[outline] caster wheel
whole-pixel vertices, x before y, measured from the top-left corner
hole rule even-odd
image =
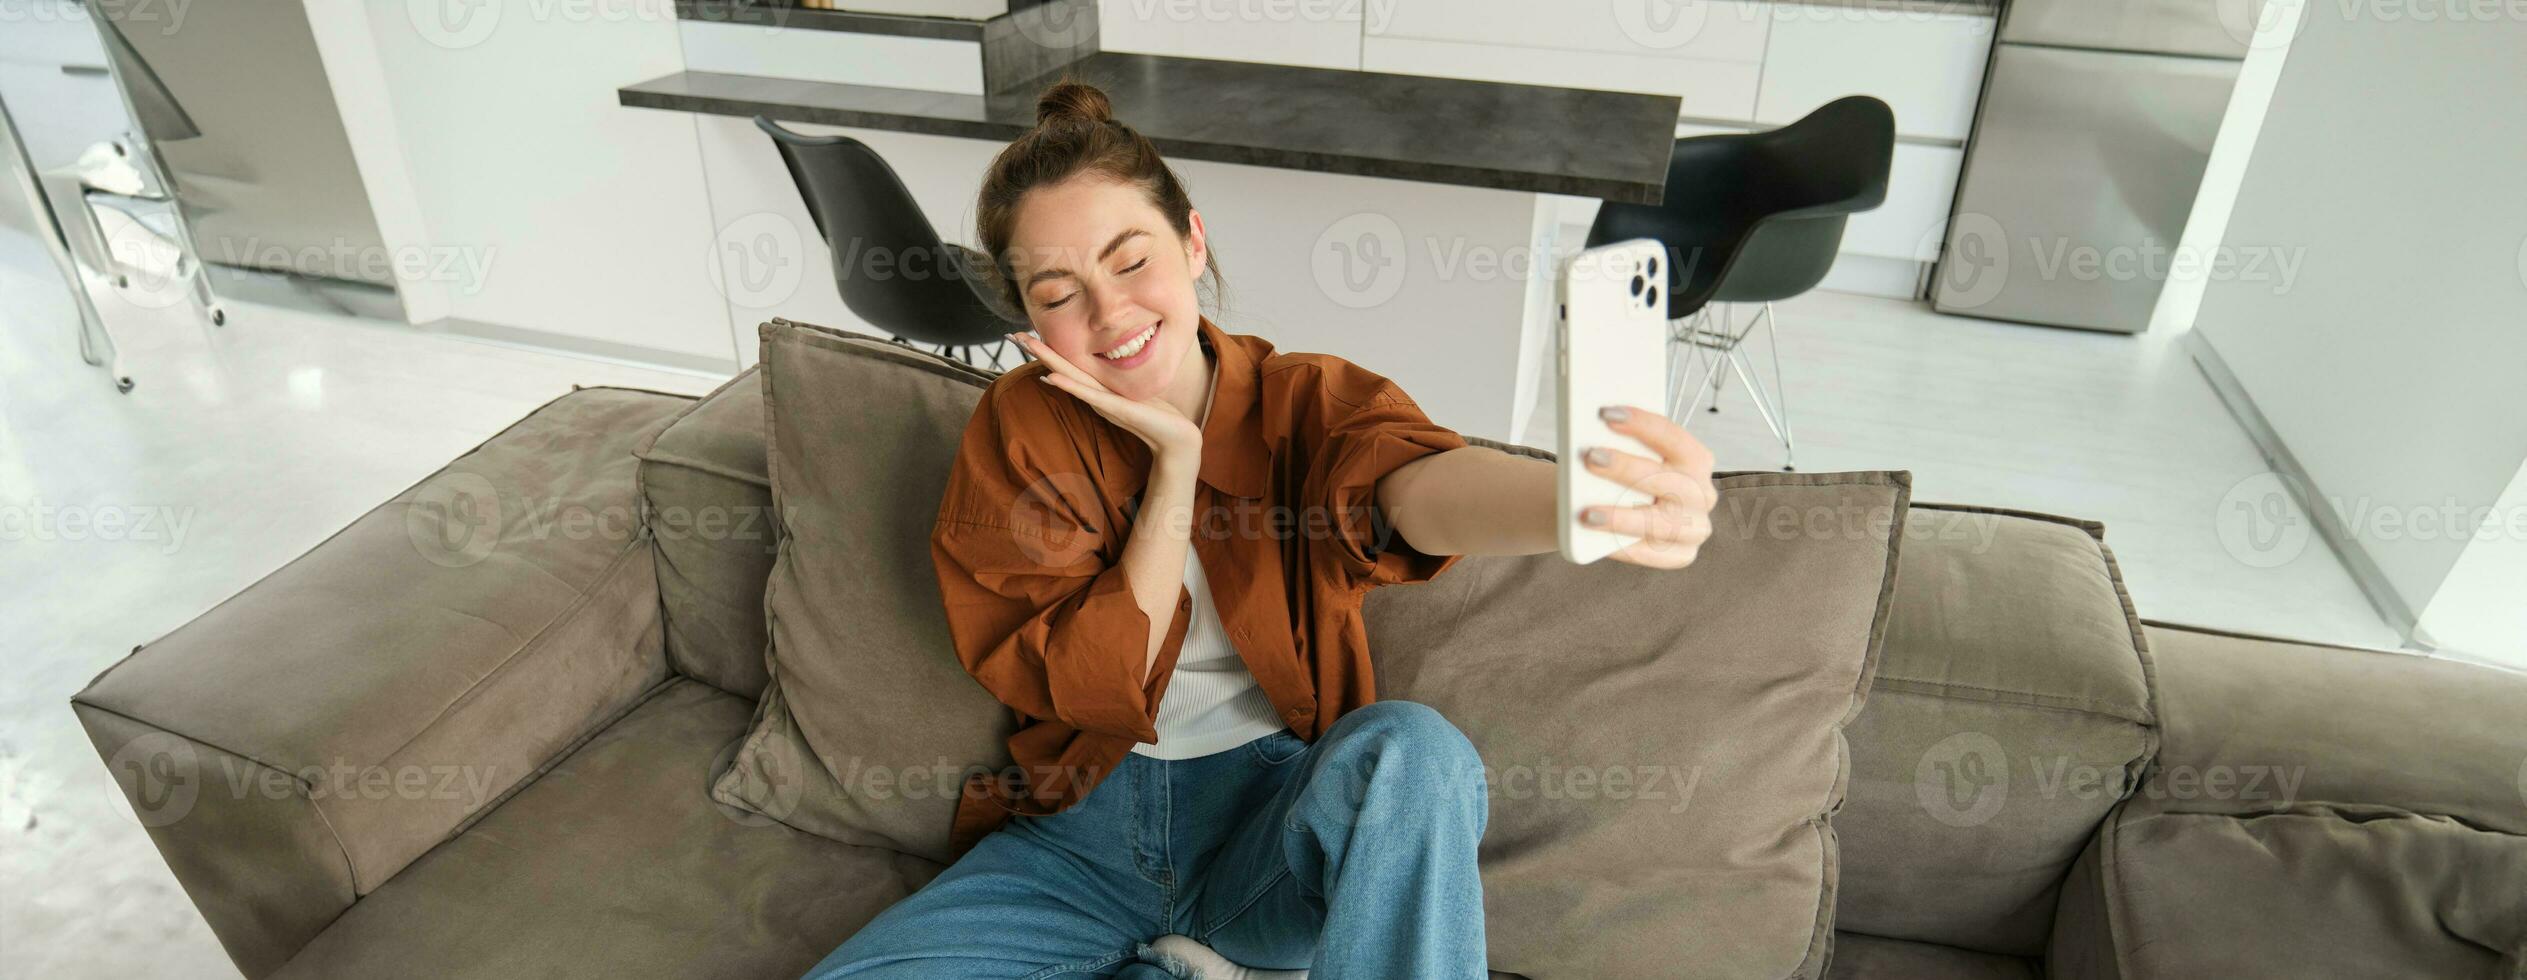
[[[1795,467],[1791,465],[1785,465],[1782,469],[1783,472],[1795,472]]]
[[[224,326],[225,320],[225,314],[223,309],[214,309],[211,314],[211,321],[214,326]]]
[[[1716,404],[1708,407],[1707,411],[1712,414],[1717,414],[1720,410]]]
[[[129,377],[117,379],[116,386],[118,393],[129,393],[135,386],[135,382]]]

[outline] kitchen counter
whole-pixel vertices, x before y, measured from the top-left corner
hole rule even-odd
[[[1680,100],[1674,97],[1136,54],[1096,53],[1067,66],[1067,71],[1105,90],[1118,116],[1152,139],[1169,157],[1309,171],[1654,204],[1660,198]],[[628,106],[1004,141],[1034,126],[1034,100],[1051,76],[1042,76],[981,96],[687,70],[621,88],[618,101]]]

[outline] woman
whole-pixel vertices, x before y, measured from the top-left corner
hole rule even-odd
[[[977,223],[1008,300],[1034,328],[1013,338],[1036,358],[993,382],[969,421],[931,539],[951,634],[966,669],[1019,716],[1011,771],[971,780],[956,814],[957,863],[865,927],[811,972],[811,978],[1289,977],[1350,978],[1485,977],[1483,911],[1476,859],[1488,809],[1480,760],[1464,735],[1428,706],[1375,699],[1359,604],[1370,587],[1431,579],[1465,554],[1529,554],[1555,550],[1553,465],[1476,446],[1430,422],[1392,382],[1333,356],[1275,353],[1268,341],[1225,333],[1200,313],[1196,281],[1213,266],[1201,217],[1152,144],[1112,115],[1097,88],[1065,81],[1041,96],[1037,126],[998,155],[981,190]],[[1591,515],[1594,524],[1641,538],[1614,558],[1661,569],[1685,566],[1709,531],[1709,453],[1655,411],[1635,408],[1607,417],[1666,457],[1590,451],[1590,471],[1658,493],[1657,503]]]

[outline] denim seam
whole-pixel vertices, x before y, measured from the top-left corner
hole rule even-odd
[[[1277,870],[1240,902],[1231,911],[1212,922],[1203,925],[1198,940],[1208,946],[1212,936],[1256,904],[1271,888],[1277,885],[1285,878],[1292,877],[1286,866]]]

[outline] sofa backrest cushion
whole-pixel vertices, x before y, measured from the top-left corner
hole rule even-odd
[[[1842,729],[1861,708],[1886,620],[1909,484],[1904,473],[1735,474],[1720,478],[1713,533],[1687,570],[1656,570],[1610,561],[1575,566],[1554,553],[1468,558],[1429,582],[1372,591],[1365,604],[1379,697],[1423,702],[1451,719],[1481,752],[1491,792],[1482,863],[1490,959],[1495,968],[1537,977],[1817,977],[1831,948],[1838,853],[1829,818],[1841,800],[1848,759]]]
[[[2133,787],[2157,744],[2152,664],[2099,524],[2018,512],[1921,504],[1908,522],[1890,628],[1869,704],[1849,731],[1854,765],[1848,797],[1835,823],[1844,844],[1842,929],[2015,956],[2042,954],[2062,881],[2097,825]]]
[[[766,684],[763,590],[774,560],[775,529],[767,461],[761,370],[751,367],[683,411],[675,420],[635,448],[645,514],[654,546],[670,664],[680,673],[749,699],[760,698]]]
[[[947,864],[955,859],[949,836],[964,776],[974,767],[1006,765],[1013,715],[966,673],[953,652],[928,540],[961,435],[989,378],[971,368],[885,340],[774,319],[759,330],[773,507],[780,520],[777,552],[764,590],[769,682],[752,729],[713,788],[715,798],[843,843],[885,847]]]

